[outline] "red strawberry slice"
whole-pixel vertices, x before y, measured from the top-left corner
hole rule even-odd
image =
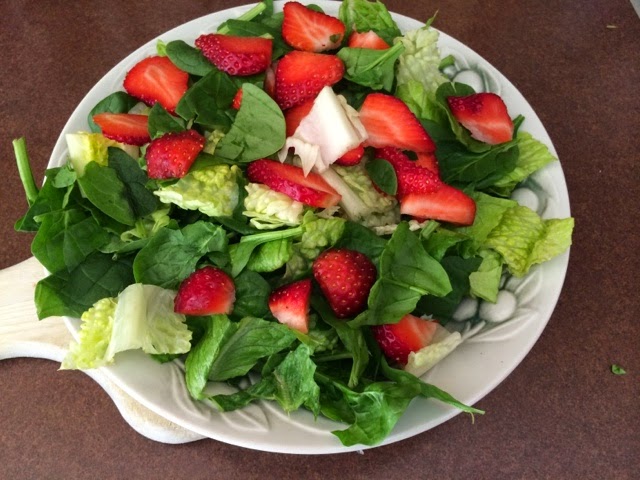
[[[348,42],[348,47],[353,48],[364,48],[378,50],[382,50],[390,48],[387,42],[380,37],[375,31],[371,30],[366,32],[360,32],[353,31],[349,37]]]
[[[410,215],[419,219],[431,219],[443,221],[461,225],[472,225],[475,219],[476,207],[474,200],[463,192],[446,184],[444,184],[434,193],[408,193],[400,200],[400,210],[401,214]]]
[[[194,130],[188,130],[183,132],[170,132],[152,141],[147,148],[145,156],[147,164],[147,173],[150,178],[158,179],[179,178],[185,176],[194,161],[205,145],[205,138]]]
[[[263,183],[273,190],[280,192],[300,202],[313,207],[327,208],[337,205],[342,197],[319,175],[312,172],[305,176],[302,168],[292,165],[266,159],[260,159],[251,163],[247,169],[247,176],[251,182]]]
[[[125,144],[141,146],[150,141],[150,136],[148,132],[148,116],[144,115],[121,113],[105,113],[94,114],[93,120],[100,128],[105,137]]]
[[[247,76],[263,72],[268,68],[271,62],[273,43],[272,39],[257,37],[244,37],[211,33],[202,35],[196,39],[195,44],[197,48],[201,50],[204,56],[219,69],[230,75],[239,76]]]
[[[431,171],[435,174],[439,176],[439,168],[437,160],[436,155],[432,153],[425,153],[421,152],[416,154],[418,159],[415,162],[415,164],[423,168],[425,168]]]
[[[198,315],[196,316],[231,313],[235,299],[235,286],[233,280],[223,271],[213,266],[206,266],[197,270],[181,283],[174,302],[174,308],[175,312],[187,315]]]
[[[241,87],[239,88],[236,93],[232,101],[231,107],[234,109],[239,110],[241,105],[243,92]]]
[[[283,8],[284,16],[282,26],[282,36],[286,43],[298,50],[313,52],[321,52],[338,48],[341,43],[345,33],[345,25],[337,18],[311,9],[298,2],[291,1],[285,4]]]
[[[447,97],[447,101],[453,115],[470,132],[472,137],[482,142],[493,145],[510,141],[513,137],[514,125],[508,113],[507,108],[501,97],[493,93],[480,93],[459,97],[453,96]]]
[[[341,80],[344,74],[344,65],[338,56],[299,51],[292,51],[280,59],[277,65],[276,74],[275,99],[279,106],[284,110],[315,98],[324,86],[331,86]]]
[[[420,166],[413,161],[400,150],[396,148],[386,147],[375,151],[376,158],[381,158],[387,160],[393,167],[396,173],[398,186],[396,195],[398,199],[402,200],[408,193],[416,193],[431,194],[438,191],[443,185],[437,174],[426,168]]]
[[[416,352],[430,344],[436,331],[437,323],[434,321],[422,319],[407,313],[398,323],[373,326],[371,328],[375,339],[386,357],[402,365],[406,365],[410,352]]]
[[[303,333],[308,333],[309,327],[309,314],[310,300],[312,285],[311,279],[306,279],[282,286],[272,292],[268,302],[270,310],[273,315],[279,322]]]
[[[288,109],[284,112],[284,116],[286,125],[286,133],[287,137],[292,136],[298,127],[303,118],[307,116],[311,110],[314,103],[314,99],[306,101],[306,102]]]
[[[402,100],[387,94],[377,93],[371,93],[365,99],[360,110],[360,119],[369,136],[366,144],[378,148],[390,146],[417,152],[434,152],[436,147],[434,143],[416,117]]]
[[[134,66],[126,75],[123,85],[125,90],[132,96],[151,106],[157,102],[169,112],[173,114],[178,103],[188,88],[189,75],[177,67],[166,57],[153,56],[145,59]]]
[[[359,164],[363,157],[365,152],[364,146],[362,144],[358,146],[347,152],[338,159],[335,163],[342,166],[353,166]]]
[[[275,73],[277,62],[275,62],[267,68],[265,72],[264,87],[265,92],[271,97],[275,99],[275,84],[276,80],[275,77]]]
[[[376,268],[366,255],[356,251],[347,249],[329,249],[324,252],[314,261],[312,269],[315,278],[328,301],[330,306],[338,318],[349,318],[354,317],[366,309],[369,293],[376,280],[377,273]]]

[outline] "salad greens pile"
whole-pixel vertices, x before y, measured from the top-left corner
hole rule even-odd
[[[283,113],[264,91],[264,74],[241,78],[229,76],[212,65],[199,50],[180,40],[158,44],[158,52],[190,75],[190,86],[173,115],[157,104],[149,109],[124,92],[115,92],[98,103],[88,116],[88,132],[68,135],[70,161],[46,171],[46,182],[38,189],[30,171],[23,139],[13,142],[30,209],[15,225],[18,231],[35,232],[31,252],[50,273],[36,285],[35,300],[39,317],[66,316],[82,318],[79,343],[73,345],[61,368],[94,368],[111,363],[120,351],[139,348],[163,363],[184,356],[187,388],[194,399],[212,401],[222,412],[237,409],[257,400],[274,400],[288,413],[301,407],[349,426],[333,433],[346,445],[373,445],[383,441],[414,397],[434,398],[470,413],[483,413],[407,372],[388,364],[371,334],[369,326],[397,322],[407,313],[432,316],[445,326],[465,296],[495,301],[503,273],[523,276],[534,266],[563,252],[570,245],[573,219],[545,219],[509,198],[514,189],[533,172],[555,160],[546,147],[526,132],[517,131],[512,141],[493,146],[475,140],[452,116],[445,97],[473,93],[470,86],[451,82],[440,68],[452,59],[441,60],[437,45],[438,32],[429,25],[403,34],[383,4],[360,0],[343,0],[338,15],[349,31],[374,30],[393,47],[384,51],[343,47],[336,53],[345,65],[345,78],[333,87],[356,110],[372,90],[395,94],[409,106],[435,142],[442,180],[463,190],[477,202],[476,222],[468,228],[401,218],[396,200],[381,191],[393,192],[396,186],[385,161],[329,169],[347,192],[340,207],[324,210],[310,208],[261,184],[250,183],[244,173],[248,163],[259,158],[276,158],[286,139]],[[312,294],[311,330],[306,335],[277,322],[268,308],[269,293],[279,285],[309,276],[313,260],[329,247],[342,247],[365,253],[379,271],[365,311],[353,319],[339,320],[317,290]],[[177,180],[150,180],[145,173],[144,151],[105,138],[91,118],[99,112],[133,112],[148,114],[151,139],[192,127],[206,136],[207,144],[186,176]],[[180,283],[202,265],[215,265],[233,276],[237,297],[231,314],[194,317],[173,313],[173,298]],[[265,0],[237,19],[227,20],[218,31],[241,36],[271,36],[276,60],[290,50],[279,32],[283,14],[274,12],[272,0]],[[238,387],[238,393],[212,396],[206,392],[207,382],[227,382]],[[230,105],[239,87],[243,88],[242,105],[236,112]]]

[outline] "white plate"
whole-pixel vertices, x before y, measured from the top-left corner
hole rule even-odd
[[[180,364],[174,363],[161,365],[139,351],[119,353],[116,365],[103,369],[109,378],[144,406],[177,424],[202,435],[231,444],[266,451],[305,454],[323,454],[361,450],[362,446],[344,447],[330,431],[347,427],[322,418],[315,421],[307,411],[294,412],[289,417],[275,405],[264,401],[239,411],[222,414],[209,405],[192,401],[187,393]],[[566,253],[534,269],[523,281],[507,281],[497,317],[508,312],[509,320],[493,326],[473,336],[424,376],[425,380],[447,391],[463,402],[472,405],[489,393],[519,364],[535,343],[550,318],[560,293],[567,269],[568,257]],[[442,56],[453,52],[463,65],[481,71],[486,84],[503,97],[512,116],[522,114],[526,119],[522,128],[544,143],[556,154],[550,138],[532,108],[514,86],[492,66],[472,50],[446,34],[440,33],[440,45]],[[141,47],[122,61],[94,86],[72,114],[56,144],[50,160],[50,166],[60,166],[66,159],[65,133],[87,129],[86,117],[96,103],[113,91],[122,90],[122,81],[127,70],[144,57],[155,53],[156,39]],[[556,161],[530,179],[524,194],[538,203],[538,211],[546,218],[571,216],[567,189],[560,163]],[[383,444],[399,441],[430,429],[458,414],[458,410],[433,400],[415,399]],[[180,26],[159,37],[165,42],[181,39],[191,44],[202,33],[213,32],[224,19],[237,17],[250,7],[244,6],[208,15]],[[421,23],[405,16],[393,15],[402,31],[419,28]],[[339,2],[316,1],[327,13],[337,15]],[[79,328],[79,319],[67,319],[68,326],[75,334]],[[484,311],[472,305],[472,312]],[[276,8],[281,10],[283,2],[277,2]],[[517,309],[509,311],[516,303]]]

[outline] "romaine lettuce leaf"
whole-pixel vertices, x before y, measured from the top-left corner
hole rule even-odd
[[[395,42],[401,42],[405,48],[404,52],[400,55],[396,76],[398,86],[405,85],[412,81],[420,82],[424,87],[426,92],[435,92],[439,85],[449,81],[439,69],[441,59],[437,43],[439,32],[427,25],[421,28],[407,32],[401,37],[397,38]]]

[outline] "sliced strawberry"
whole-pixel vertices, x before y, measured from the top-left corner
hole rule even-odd
[[[461,225],[470,225],[474,222],[476,210],[476,205],[473,199],[468,196],[463,192],[446,184],[444,184],[434,193],[410,193],[405,195],[400,202],[400,208],[401,214],[410,215],[419,219],[431,219],[443,221]]]
[[[338,318],[349,318],[354,317],[366,309],[369,293],[376,280],[377,273],[376,268],[366,255],[356,251],[347,249],[329,249],[322,253],[313,263],[313,274],[329,304]]]
[[[196,39],[195,44],[197,48],[201,50],[204,56],[219,69],[230,75],[239,76],[247,76],[263,72],[268,68],[271,62],[273,43],[272,39],[260,37],[244,37],[211,33],[202,35]]]
[[[347,152],[338,159],[335,163],[342,166],[353,166],[359,164],[363,157],[365,152],[364,146],[362,144],[358,146]]]
[[[277,65],[276,74],[275,99],[279,106],[284,110],[315,98],[324,86],[331,86],[341,80],[344,74],[344,65],[338,56],[299,51],[292,51],[280,59]]]
[[[94,114],[93,120],[100,128],[105,137],[125,144],[141,146],[150,141],[150,136],[148,130],[148,116],[144,115],[121,113],[105,113]]]
[[[375,153],[376,158],[381,158],[387,160],[393,167],[396,173],[397,181],[397,198],[401,200],[409,193],[418,193],[431,194],[439,190],[443,184],[437,175],[430,170],[418,165],[407,156],[400,150],[396,148],[387,147],[385,148],[377,149]]]
[[[432,153],[425,153],[421,152],[417,154],[417,159],[415,162],[415,164],[423,168],[425,168],[431,171],[435,174],[439,176],[439,168],[436,156]]]
[[[265,72],[264,87],[265,92],[272,98],[275,98],[275,88],[276,80],[275,73],[277,65],[277,62],[275,62],[267,68]]]
[[[303,333],[308,333],[309,327],[309,314],[310,300],[312,285],[311,279],[306,279],[282,286],[272,292],[268,302],[270,310],[273,315],[279,322]]]
[[[436,146],[416,117],[402,100],[390,95],[379,93],[371,93],[365,99],[360,110],[360,119],[369,136],[367,144],[378,148],[390,146],[417,152],[431,152],[435,151]]]
[[[514,126],[503,100],[497,95],[493,93],[480,93],[467,96],[457,97],[447,97],[447,101],[453,115],[470,132],[472,137],[482,142],[493,145],[510,141],[513,136]]]
[[[194,161],[205,145],[205,138],[194,130],[188,130],[183,132],[175,132],[167,133],[151,142],[147,148],[145,156],[147,164],[147,173],[150,178],[158,179],[179,178],[183,177],[188,171]]]
[[[300,202],[313,207],[327,208],[337,205],[342,197],[319,175],[312,172],[305,176],[302,168],[292,165],[266,159],[260,159],[251,163],[247,169],[247,176],[251,182],[263,183],[273,190],[283,193]]]
[[[307,116],[312,108],[314,103],[314,98],[301,104],[288,109],[284,112],[284,116],[286,125],[286,133],[287,137],[292,136],[298,127],[303,118]]]
[[[348,47],[353,48],[364,48],[378,50],[382,50],[390,48],[387,42],[380,37],[375,31],[371,30],[366,32],[360,32],[353,31],[349,37],[348,42]]]
[[[239,110],[241,105],[243,92],[241,87],[239,88],[236,93],[232,101],[231,107],[234,109]]]
[[[434,321],[422,319],[407,313],[398,323],[373,326],[371,328],[375,339],[386,357],[402,365],[406,365],[410,353],[419,351],[430,344],[436,331],[437,323]]]
[[[175,312],[187,315],[199,315],[228,314],[232,311],[235,300],[235,286],[233,280],[223,271],[213,266],[206,266],[197,270],[181,283],[174,302],[174,308]]]
[[[345,33],[345,25],[337,18],[311,9],[298,2],[291,1],[284,4],[283,11],[282,36],[286,43],[298,50],[313,52],[321,52],[338,48],[341,43]]]
[[[178,103],[188,88],[189,75],[174,65],[168,57],[153,56],[145,59],[136,64],[126,75],[123,85],[125,90],[132,96],[151,106],[157,102],[169,112],[173,114]]]

